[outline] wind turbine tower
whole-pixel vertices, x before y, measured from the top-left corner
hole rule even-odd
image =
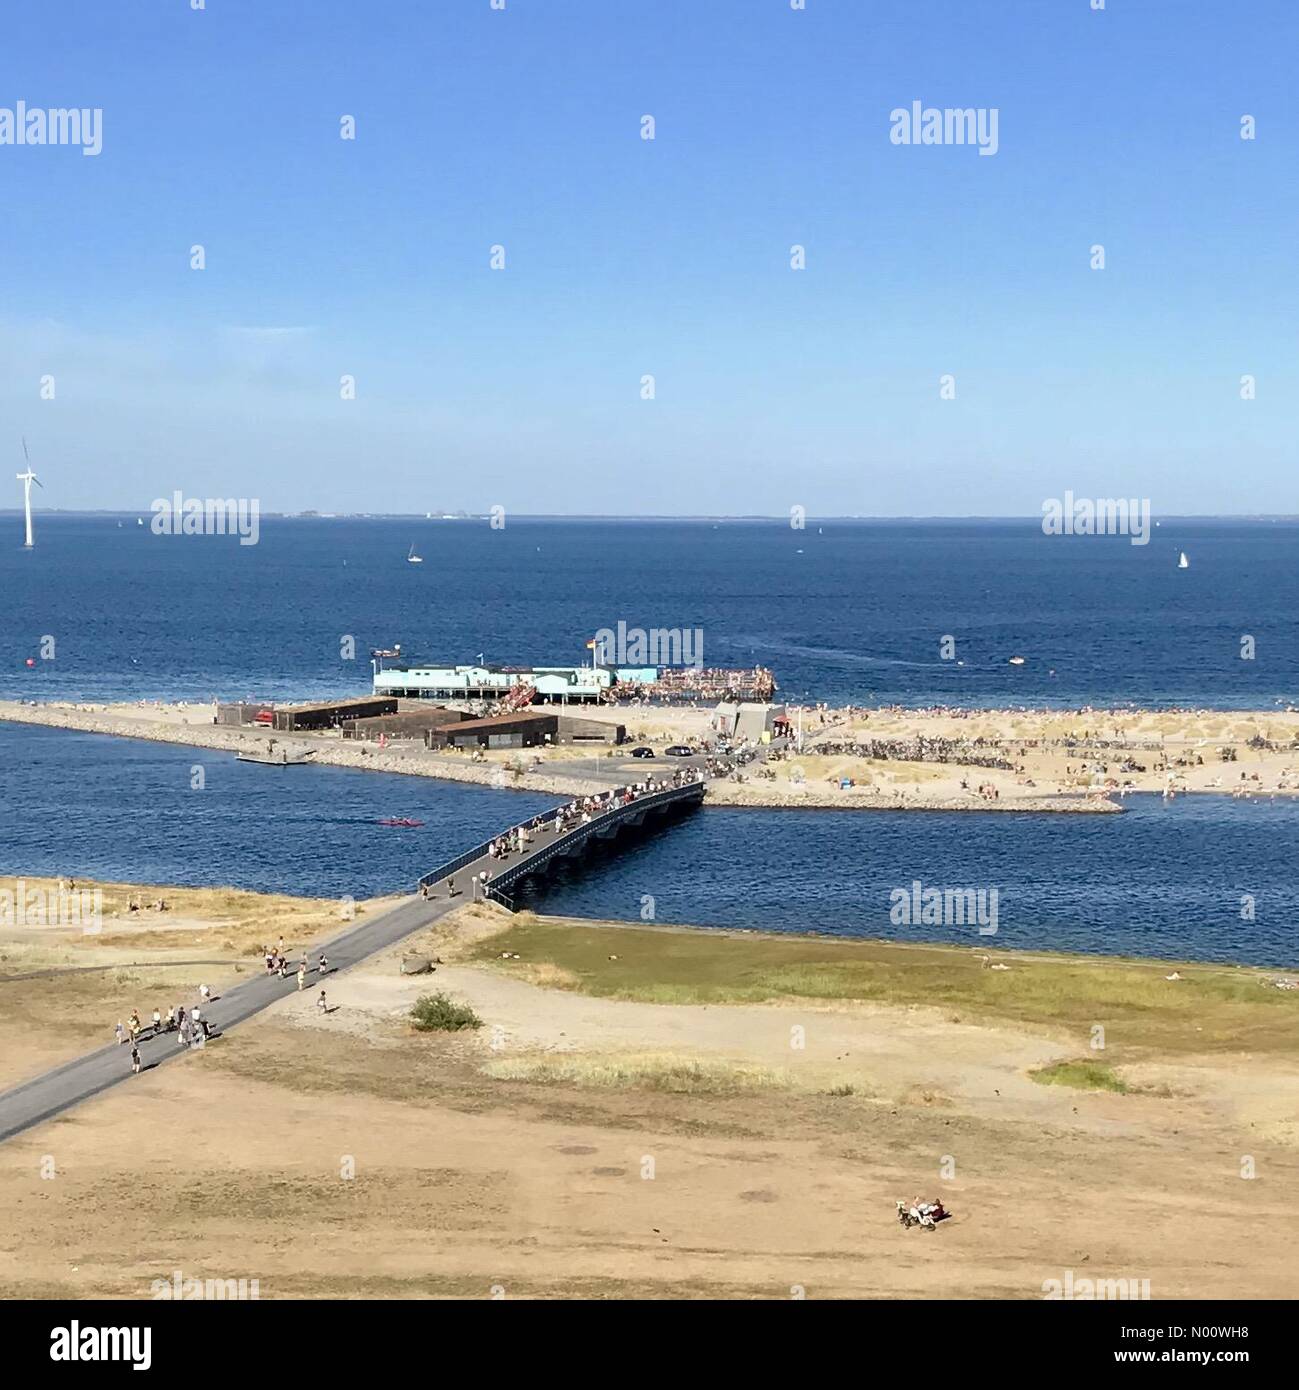
[[[34,543],[31,504],[31,483],[36,482],[37,486],[43,487],[31,467],[25,437],[22,440],[24,456],[27,465],[25,473],[16,474],[17,480],[24,483],[25,523],[25,539],[24,548],[32,548]]]

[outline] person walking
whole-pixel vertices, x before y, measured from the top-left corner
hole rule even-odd
[[[139,1074],[141,1070],[141,1056],[137,1045],[133,1041],[131,1051],[131,1069],[133,1074]]]
[[[328,962],[326,956],[322,953],[319,958],[318,973],[322,978],[328,969]]]
[[[126,1039],[126,1030],[122,1022],[119,1020],[116,1025],[115,1029],[116,1045],[122,1045]]]
[[[318,996],[317,1003],[317,1009],[323,1015],[327,1013],[326,994],[325,990],[321,989]]]
[[[306,972],[304,967],[299,969],[297,976],[297,987],[299,991],[302,991],[305,987]]]

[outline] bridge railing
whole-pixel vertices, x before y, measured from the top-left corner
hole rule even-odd
[[[421,890],[448,876],[453,874],[486,855],[495,841],[526,825],[553,819],[567,802],[509,826],[503,831],[460,855],[440,865],[420,878],[416,886]],[[632,807],[645,808],[674,798],[668,793],[679,793],[689,787],[704,785],[701,780],[674,786],[666,787],[649,794],[642,793],[630,804],[617,799],[609,809],[585,824],[573,829],[589,833],[612,820],[623,818],[616,813],[630,811]],[[624,787],[613,790],[613,797],[620,798],[629,788]],[[584,835],[565,836],[565,844],[585,837]]]
[[[590,821],[574,825],[559,838],[531,852],[528,856],[496,873],[490,882],[499,891],[510,888],[521,879],[535,872],[556,856],[566,854],[578,845],[609,826],[662,805],[682,800],[690,790],[697,789],[702,797],[703,781],[662,788],[652,793],[643,793],[630,803],[620,802]]]
[[[500,836],[496,836],[444,863],[422,876],[418,881],[418,887],[422,889],[454,873],[487,854],[493,841]]]

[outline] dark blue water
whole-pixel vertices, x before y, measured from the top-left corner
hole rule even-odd
[[[581,917],[638,919],[648,894],[657,922],[748,928],[766,932],[804,932],[1029,949],[1211,960],[1293,967],[1299,963],[1299,804],[1291,800],[1249,802],[1214,796],[1184,797],[1167,804],[1158,796],[1128,797],[1124,816],[982,813],[705,810],[679,821],[659,836],[620,844],[617,852],[559,868],[550,884],[519,904]],[[971,927],[899,926],[890,921],[891,892],[919,880],[924,887],[997,889],[997,934],[986,938]],[[1254,922],[1241,920],[1243,896],[1253,897]]]
[[[528,521],[511,519],[497,532],[483,522],[263,519],[259,545],[245,547],[226,537],[160,537],[126,519],[39,515],[35,551],[21,551],[21,520],[0,515],[0,696],[77,699],[254,697],[305,698],[369,689],[368,649],[400,642],[410,656],[446,664],[476,659],[561,664],[582,660],[585,640],[600,627],[702,628],[708,664],[770,666],[785,697],[923,704],[1138,704],[1265,708],[1299,697],[1299,523],[1164,521],[1144,547],[1120,537],[1046,537],[1036,522],[814,523],[803,532],[775,522]],[[55,638],[55,658],[25,669],[46,634]],[[938,659],[940,637],[954,635],[961,666]],[[1256,660],[1240,659],[1241,635],[1256,638]],[[341,639],[355,637],[357,660],[341,659]],[[404,563],[413,541],[426,559],[421,567]],[[1176,569],[1177,551],[1187,550],[1192,567]]]
[[[0,873],[85,876],[104,880],[197,886],[220,885],[309,896],[363,898],[394,891],[412,891],[419,875],[560,798],[328,766],[272,768],[238,762],[231,753],[0,723]],[[415,829],[380,827],[376,820],[406,816],[427,823]],[[196,766],[204,770],[204,789],[191,788]]]
[[[524,902],[549,912],[636,921],[652,896],[655,920],[784,932],[823,931],[835,934],[1295,966],[1299,917],[1299,804],[1286,801],[1137,797],[1123,816],[703,810],[561,870]],[[328,767],[268,769],[205,750],[0,724],[0,873],[71,874],[108,879],[363,897],[410,887],[419,874],[515,821],[553,804],[555,798]],[[925,886],[998,889],[997,937],[978,937],[970,928],[896,927],[889,920],[890,891],[919,879]],[[385,829],[372,822],[396,814],[426,820],[421,830]],[[1240,920],[1241,896],[1255,898],[1255,922]],[[190,790],[193,766],[205,768],[206,789]]]

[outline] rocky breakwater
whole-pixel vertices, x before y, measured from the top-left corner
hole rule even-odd
[[[292,757],[310,750],[316,763],[536,792],[552,792],[567,798],[606,791],[608,783],[538,770],[516,774],[496,764],[474,763],[414,750],[380,749],[371,744],[344,742],[335,736],[269,734],[262,729],[216,725],[192,714],[193,723],[175,717],[151,718],[146,714],[125,714],[101,707],[55,703],[26,704],[0,700],[0,721],[48,726],[89,733],[135,738],[235,753],[266,752],[269,738],[274,738],[276,755],[286,752]]]

